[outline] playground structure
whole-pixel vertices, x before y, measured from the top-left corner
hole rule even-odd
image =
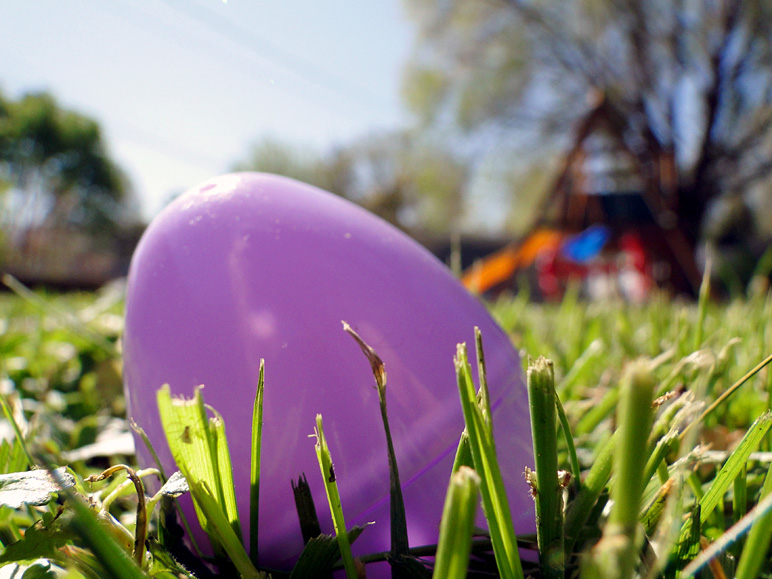
[[[674,153],[661,146],[653,135],[630,130],[629,121],[604,98],[599,97],[595,105],[579,125],[571,148],[565,157],[557,179],[536,213],[537,221],[522,239],[479,261],[463,273],[462,282],[477,293],[493,294],[510,289],[527,278],[535,296],[546,300],[559,299],[570,282],[580,283],[583,294],[600,299],[614,294],[632,301],[644,300],[654,288],[661,288],[673,294],[695,295],[702,280],[692,245],[678,225],[678,192]]]

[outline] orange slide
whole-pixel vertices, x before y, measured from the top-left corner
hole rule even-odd
[[[463,273],[461,280],[465,287],[478,293],[483,293],[511,278],[518,269],[529,266],[542,251],[558,248],[564,237],[563,233],[550,229],[538,229],[531,233],[521,244],[513,243],[477,262]]]

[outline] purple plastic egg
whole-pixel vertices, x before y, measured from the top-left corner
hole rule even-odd
[[[371,368],[358,345],[340,326],[345,319],[383,359],[388,376],[387,407],[403,489],[411,547],[436,543],[443,504],[456,447],[464,425],[453,361],[458,342],[467,342],[474,357],[474,326],[482,329],[498,450],[517,532],[534,532],[534,507],[522,474],[525,466],[533,463],[526,391],[517,352],[480,302],[462,287],[441,262],[405,234],[352,203],[314,187],[271,174],[241,173],[220,176],[186,192],[157,216],[146,231],[134,255],[129,274],[124,338],[125,384],[129,416],[143,427],[170,473],[174,467],[158,417],[155,391],[168,382],[173,394],[191,397],[196,386],[204,383],[204,399],[224,416],[232,457],[237,497],[245,531],[248,527],[250,434],[253,402],[261,357],[265,359],[264,416],[259,521],[259,549],[261,565],[290,569],[304,547],[290,483],[306,473],[324,532],[333,533],[312,435],[317,413],[322,413],[348,527],[374,521],[352,547],[356,556],[390,549],[388,464],[385,437]],[[141,441],[137,441],[139,464],[153,465]]]

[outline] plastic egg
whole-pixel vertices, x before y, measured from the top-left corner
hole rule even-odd
[[[168,471],[174,470],[156,407],[156,391],[168,382],[174,395],[192,396],[194,387],[203,383],[205,400],[224,416],[243,528],[248,529],[251,418],[260,360],[266,359],[259,522],[260,563],[275,568],[291,568],[304,547],[291,485],[304,472],[311,487],[323,532],[333,532],[312,435],[317,413],[322,413],[348,527],[373,522],[352,546],[356,556],[390,549],[388,459],[378,399],[370,366],[357,343],[340,326],[345,319],[383,359],[388,378],[387,404],[404,496],[410,545],[436,544],[444,498],[459,437],[464,426],[453,361],[457,343],[467,342],[474,357],[474,326],[480,327],[484,341],[498,452],[507,485],[517,532],[534,532],[533,503],[522,475],[525,466],[533,463],[526,391],[517,352],[480,302],[462,287],[439,260],[402,232],[350,202],[304,183],[258,172],[219,176],[186,192],[160,213],[148,227],[133,257],[128,280],[124,350],[124,377],[129,416],[145,430]],[[153,465],[141,441],[137,441],[139,464]]]

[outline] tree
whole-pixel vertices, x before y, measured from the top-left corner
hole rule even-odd
[[[234,164],[235,171],[258,171],[280,175],[308,183],[337,194],[342,195],[347,188],[349,168],[344,154],[337,149],[326,155],[320,153],[310,148],[287,142],[273,136],[269,136],[260,140],[253,145],[245,160]]]
[[[447,234],[462,227],[465,210],[464,195],[467,182],[467,168],[464,161],[434,141],[408,131],[396,131],[387,133],[369,135],[352,144],[348,149],[353,162],[354,174],[347,196],[394,224],[413,233]]]
[[[529,150],[551,151],[588,109],[587,94],[602,93],[627,120],[627,137],[633,150],[642,139],[653,137],[663,149],[675,151],[680,191],[679,225],[696,244],[707,211],[713,201],[730,194],[746,199],[755,186],[772,176],[772,5],[766,0],[590,0],[490,0],[471,2],[460,0],[417,0],[404,3],[418,30],[413,59],[405,71],[404,98],[425,126],[452,125],[468,137],[500,138],[515,133],[530,135]],[[536,138],[543,146],[532,146]]]
[[[78,113],[64,109],[47,93],[26,94],[17,100],[11,100],[0,95],[0,181],[3,185],[2,220],[5,231],[13,243],[29,227],[75,227],[84,229],[93,234],[113,234],[129,213],[128,179],[109,157],[97,122]]]
[[[272,138],[267,138],[254,145],[247,161],[236,164],[235,170],[255,170],[279,174],[306,182],[344,197],[361,205],[399,227],[414,232],[446,233],[459,227],[463,216],[463,191],[467,177],[465,163],[434,143],[420,141],[413,133],[397,131],[368,135],[345,146],[333,148],[324,155]]]

